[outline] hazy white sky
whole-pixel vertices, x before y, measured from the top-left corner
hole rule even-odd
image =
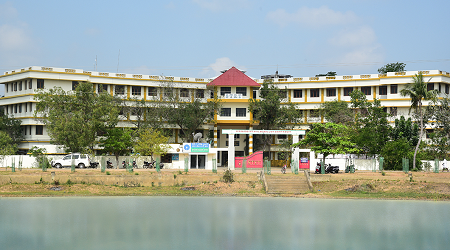
[[[264,0],[237,0],[109,1],[82,0],[72,1],[21,1],[0,1],[0,75],[5,71],[28,66],[45,66],[94,70],[95,59],[97,58],[97,71],[191,77],[215,77],[221,70],[234,66],[247,71],[250,77],[272,74],[278,69],[280,74],[290,74],[301,78],[335,70],[338,75],[376,73],[378,68],[387,63],[400,61],[407,64],[406,70],[426,70],[435,69],[450,71],[449,26],[450,22],[450,1],[396,1],[342,0],[338,1]]]

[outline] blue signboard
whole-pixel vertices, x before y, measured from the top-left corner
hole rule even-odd
[[[179,154],[172,154],[172,161],[178,161],[179,159]]]
[[[308,158],[304,157],[303,156],[300,160],[301,163],[308,163]]]

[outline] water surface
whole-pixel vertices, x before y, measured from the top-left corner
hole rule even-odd
[[[69,197],[65,198],[0,198],[0,249],[178,249],[359,249],[447,249],[450,244],[450,202],[444,202],[306,199],[288,198],[175,197]]]

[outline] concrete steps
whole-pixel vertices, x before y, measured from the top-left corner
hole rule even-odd
[[[309,192],[311,189],[306,176],[302,174],[297,175],[265,175],[266,192],[270,194],[299,194]]]

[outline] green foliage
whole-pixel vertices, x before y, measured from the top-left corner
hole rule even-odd
[[[410,143],[406,138],[403,137],[399,139],[394,141],[388,141],[385,145],[380,154],[384,159],[384,163],[383,168],[387,170],[402,170],[402,158],[409,158],[410,169],[413,169],[413,164],[414,156],[412,148],[414,147]],[[416,167],[420,167],[420,159],[416,159]]]
[[[401,116],[400,119],[396,119],[394,127],[391,132],[391,136],[392,140],[397,140],[401,138],[405,138],[409,143],[411,147],[415,147],[417,145],[419,138],[418,140],[419,129],[417,124],[412,122],[410,117],[406,121],[404,116]]]
[[[142,156],[150,156],[153,161],[153,154],[161,155],[165,155],[169,149],[169,145],[167,145],[169,138],[163,135],[162,131],[149,128],[150,129],[144,129],[139,132],[139,136],[137,141],[134,147],[134,151]]]
[[[12,138],[11,138],[7,132],[3,131],[0,130],[0,159],[2,158],[6,155],[13,155],[17,150],[17,144],[14,143]]]
[[[260,129],[268,130],[275,129],[284,129],[289,126],[294,126],[298,124],[302,118],[295,105],[290,102],[282,103],[283,99],[281,90],[273,84],[273,79],[265,79],[260,89],[260,99],[258,100],[253,98],[249,99],[249,110],[253,115],[253,119],[255,122],[259,122]],[[263,138],[264,151],[267,146],[270,153],[270,147],[272,135],[264,135]],[[254,140],[254,148],[259,147]]]
[[[233,174],[231,170],[225,170],[224,172],[223,179],[225,183],[230,183],[234,182],[234,178]]]
[[[406,65],[405,63],[401,63],[397,62],[395,63],[391,63],[387,64],[377,70],[381,74],[385,74],[389,72],[401,72],[405,71],[405,67]]]
[[[134,143],[132,135],[132,129],[113,127],[106,129],[106,133],[105,137],[100,139],[100,146],[104,148],[104,151],[111,152],[115,155],[116,159],[116,166],[120,165],[118,161],[119,156],[124,154],[130,152]]]
[[[50,160],[46,154],[46,149],[44,148],[39,148],[35,146],[28,151],[29,155],[30,153],[34,158],[35,156],[35,164],[38,166],[35,166],[44,169],[50,167]]]
[[[347,102],[339,100],[335,100],[333,101],[329,101],[322,104],[321,103],[320,109],[319,109],[322,116],[329,122],[345,124],[348,124],[354,121],[354,113],[349,107]]]
[[[67,152],[87,152],[95,146],[97,137],[97,133],[108,127],[112,127],[116,125],[118,121],[119,108],[120,100],[112,96],[105,92],[98,94],[94,92],[93,84],[89,82],[80,82],[75,91],[65,91],[59,87],[55,87],[49,90],[38,90],[34,98],[37,101],[34,116],[46,124],[46,127],[52,143],[62,145]]]
[[[311,125],[311,130],[306,134],[306,138],[297,143],[292,145],[292,147],[309,147],[312,151],[323,154],[325,162],[326,155],[334,154],[352,154],[357,153],[360,151],[356,148],[356,144],[350,140],[350,131],[348,127],[342,124],[328,123],[317,123]]]
[[[372,102],[367,101],[365,94],[358,90],[355,90],[350,93],[351,97],[352,108],[358,110],[355,121],[354,128],[354,133],[352,133],[352,141],[355,142],[361,153],[372,155],[379,154],[387,141],[388,141],[391,128],[388,121],[389,114],[384,111],[384,107],[382,107],[380,102],[377,98]]]
[[[422,100],[426,101],[428,100],[435,101],[437,96],[438,92],[437,90],[432,90],[428,91],[427,88],[428,83],[431,81],[431,78],[427,81],[424,80],[422,72],[418,72],[420,73],[412,76],[412,82],[406,85],[399,93],[403,96],[408,96],[411,100],[410,112],[413,108],[420,122],[420,130],[419,139],[414,152],[413,168],[417,167],[416,166],[416,159],[420,144],[423,134],[424,127],[423,123],[424,117],[422,105]]]
[[[432,105],[428,105],[426,112],[428,117],[435,122],[431,123],[435,131],[429,135],[431,140],[426,150],[429,157],[428,159],[448,159],[447,153],[450,151],[450,101],[448,97],[443,98],[435,100]]]

